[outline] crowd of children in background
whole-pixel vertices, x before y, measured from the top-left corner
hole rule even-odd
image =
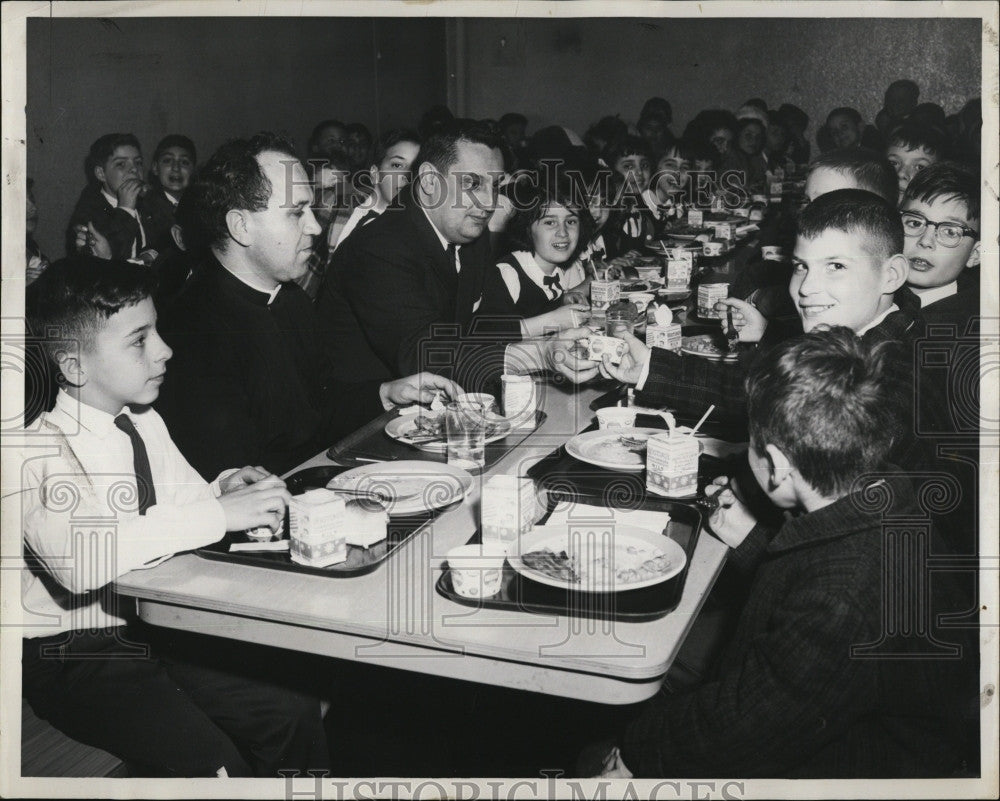
[[[848,648],[878,640],[880,628],[882,518],[854,501],[874,483],[887,488],[895,503],[910,509],[916,501],[905,474],[883,472],[891,461],[913,475],[953,469],[915,440],[925,424],[938,436],[963,435],[979,424],[946,419],[956,408],[919,375],[914,351],[928,323],[948,323],[958,338],[969,333],[979,312],[981,114],[977,98],[951,116],[934,103],[919,103],[918,86],[906,79],[891,84],[872,126],[849,106],[832,110],[810,143],[808,115],[789,103],[775,109],[756,97],[732,111],[701,110],[676,137],[671,104],[657,96],[644,103],[635,125],[607,115],[582,135],[555,125],[528,135],[526,117],[512,112],[490,122],[501,144],[505,176],[488,229],[496,268],[488,274],[479,314],[518,317],[524,339],[579,329],[596,265],[644,246],[684,221],[687,210],[764,193],[785,175],[805,174],[802,204],[761,222],[760,245],[779,245],[791,258],[760,271],[749,263],[726,307],[748,353],[737,366],[708,362],[646,345],[624,332],[630,350],[620,363],[602,362],[604,373],[634,387],[645,404],[700,412],[709,403],[749,422],[748,478],[716,485],[719,506],[708,524],[729,547],[748,588],[734,635],[713,670],[698,686],[658,697],[582,770],[584,775],[946,776],[970,765],[963,721],[967,675],[955,660],[848,659]],[[147,174],[139,142],[131,134],[108,134],[95,141],[86,158],[87,182],[67,227],[68,252],[147,265],[159,282],[120,288],[104,317],[134,324],[156,337],[153,306],[167,307],[199,268],[205,233],[185,199],[198,165],[194,142],[170,134],[157,145]],[[347,238],[391,207],[426,139],[455,123],[448,109],[435,106],[413,127],[373,135],[363,124],[326,120],[315,126],[303,156],[312,169],[314,212],[322,232],[315,238],[309,271],[298,282],[315,299],[333,254]],[[201,545],[228,528],[264,523],[282,507],[278,485],[244,470],[210,486],[192,477],[200,504],[219,494],[225,510],[191,535]],[[228,741],[207,723],[200,736],[214,748],[209,764],[184,751],[181,771],[213,772],[216,764],[260,776],[287,762],[279,752],[251,760],[230,752]],[[967,503],[940,520],[944,550],[975,554],[976,509]],[[96,356],[88,369],[118,392],[105,405],[109,414],[156,396],[134,397]],[[316,726],[296,696],[286,698],[270,728]],[[755,518],[752,483],[774,507],[795,513],[776,531]],[[43,285],[47,262],[32,238],[35,215],[29,183],[28,279]],[[85,312],[57,308],[60,299],[37,297],[35,322],[64,321]],[[298,756],[321,768],[326,760],[309,752],[320,736],[310,729],[302,737]],[[186,467],[164,430],[150,431],[178,470]],[[45,287],[87,295],[63,275],[53,275]],[[164,345],[149,373],[159,371],[170,354]],[[247,507],[250,494],[266,495],[267,504]],[[940,608],[958,609],[950,595]]]
[[[588,262],[611,258],[639,248],[683,214],[686,206],[724,191],[726,176],[738,176],[738,188],[747,193],[766,192],[768,182],[809,164],[814,151],[807,136],[809,117],[792,103],[770,108],[760,97],[747,100],[735,113],[717,108],[699,111],[676,137],[671,104],[656,96],[645,102],[634,126],[615,116],[602,117],[581,136],[563,126],[550,126],[527,136],[527,117],[508,112],[493,124],[500,136],[506,178],[490,228],[502,280],[483,308],[495,311],[508,305],[502,286],[513,292],[518,312],[529,319],[553,310],[543,300],[556,301],[577,282],[575,272],[551,286],[553,270],[574,267],[586,278]],[[87,181],[71,217],[66,236],[67,253],[89,252],[103,257],[133,259],[152,265],[161,278],[160,298],[174,297],[192,270],[194,242],[184,240],[180,199],[193,177],[198,158],[194,143],[186,136],[171,134],[158,142],[147,174],[139,142],[130,134],[106,134],[93,143],[84,163]],[[859,185],[902,204],[907,186],[917,173],[943,160],[977,174],[982,120],[978,98],[950,116],[936,103],[919,103],[919,88],[910,80],[892,82],[872,126],[865,124],[859,111],[845,106],[832,110],[815,136],[818,153],[812,162],[806,194]],[[315,126],[303,154],[313,169],[315,212],[324,232],[316,239],[311,270],[300,283],[314,298],[334,250],[350,233],[383,212],[406,181],[423,137],[453,119],[447,107],[433,107],[413,129],[391,129],[376,140],[364,124],[325,120]],[[576,216],[578,228],[568,249],[559,242],[554,263],[543,261],[525,277],[523,261],[538,254],[532,240],[538,233],[511,202],[521,176],[539,173],[555,162],[583,177],[583,184],[591,193],[587,209]],[[29,185],[27,238],[28,280],[35,279],[49,262],[31,235],[38,215]],[[795,220],[785,219],[783,229],[765,231],[777,244],[791,245]],[[512,270],[536,289],[525,293],[512,289]],[[893,178],[897,195],[887,197],[888,176]],[[513,253],[521,252],[519,269],[510,263]],[[549,318],[539,317],[539,325],[552,324]],[[934,277],[920,279],[924,288]],[[571,322],[565,311],[559,321]]]

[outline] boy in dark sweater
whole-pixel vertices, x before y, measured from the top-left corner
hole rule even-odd
[[[845,327],[813,332],[779,345],[762,358],[747,381],[751,468],[757,482],[775,504],[791,513],[776,535],[757,523],[729,487],[717,487],[720,506],[709,519],[711,528],[731,549],[730,562],[751,584],[735,633],[711,677],[688,692],[658,695],[624,730],[617,746],[606,752],[600,776],[711,776],[823,778],[947,776],[962,763],[961,701],[973,697],[970,652],[957,642],[958,635],[934,629],[938,613],[958,608],[950,587],[939,573],[929,578],[921,557],[941,549],[906,475],[884,463],[893,437],[900,425],[898,387],[893,380],[887,344],[867,344]]]

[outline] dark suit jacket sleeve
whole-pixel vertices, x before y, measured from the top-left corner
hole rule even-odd
[[[66,236],[67,254],[71,255],[76,253],[74,226],[78,224],[85,225],[92,221],[96,230],[107,238],[112,251],[112,257],[116,259],[131,259],[133,245],[139,235],[139,223],[131,214],[120,208],[114,208],[106,200],[97,188],[87,187],[81,195],[71,217]]]
[[[737,364],[725,364],[685,354],[680,354],[661,348],[653,348],[648,378],[637,398],[643,406],[665,406],[675,410],[680,418],[697,420],[711,404],[717,406],[713,414],[714,420],[742,424],[746,416],[746,400],[744,386],[746,374],[745,362],[753,358],[746,353]]]
[[[419,363],[420,343],[431,335],[438,316],[432,299],[426,295],[421,274],[422,265],[418,262],[403,262],[377,252],[372,248],[361,250],[346,243],[336,254],[331,268],[340,276],[346,295],[371,347],[381,360],[399,375],[410,375],[423,369]]]
[[[334,380],[352,382],[375,380],[383,381],[392,379],[395,369],[391,368],[374,350],[360,327],[359,322],[343,294],[340,283],[341,276],[338,270],[328,269],[316,302],[316,309],[322,346],[329,355]]]
[[[857,601],[847,593],[835,591],[825,581],[797,581],[765,630],[751,641],[746,652],[726,665],[717,680],[706,682],[693,691],[671,696],[659,695],[626,730],[621,745],[623,763],[638,777],[779,776],[843,735],[846,723],[859,717],[871,703],[871,686],[875,681],[872,660],[851,660],[846,657],[852,644],[870,641],[874,633],[863,629],[866,615],[856,608]]]
[[[192,466],[208,481],[212,481],[224,469],[249,465],[262,465],[271,470],[280,470],[288,457],[283,453],[271,453],[263,436],[264,428],[256,420],[252,412],[255,406],[250,397],[245,382],[241,381],[230,358],[208,359],[184,357],[193,348],[203,347],[199,333],[167,333],[167,341],[174,348],[175,356],[169,363],[166,378],[155,406],[167,423],[172,438]]]

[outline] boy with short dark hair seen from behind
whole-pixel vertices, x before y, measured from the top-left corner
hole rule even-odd
[[[908,477],[885,463],[892,440],[901,423],[894,414],[902,402],[884,343],[869,345],[845,327],[821,329],[781,344],[764,356],[747,379],[751,469],[758,485],[777,506],[791,513],[776,534],[758,525],[723,479],[716,480],[720,505],[710,519],[710,528],[732,549],[728,561],[750,586],[735,633],[708,680],[686,692],[660,694],[625,728],[615,748],[595,750],[602,763],[579,766],[606,777],[685,777],[884,778],[948,776],[963,764],[962,702],[974,694],[963,663],[950,648],[960,635],[935,630],[937,613],[958,608],[944,579],[893,608],[887,605],[927,567],[905,556],[922,536],[929,553],[941,550],[932,531],[915,534],[910,525],[892,527],[889,517],[921,516]],[[928,636],[899,636],[886,643],[886,626],[898,626],[901,619],[928,621]]]

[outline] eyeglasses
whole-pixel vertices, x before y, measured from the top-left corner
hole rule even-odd
[[[929,220],[919,212],[901,212],[901,219],[905,236],[910,237],[921,237],[928,226],[933,226],[935,230],[935,240],[945,247],[952,248],[957,247],[963,238],[967,236],[978,240],[979,233],[963,225],[952,222],[939,222]]]

